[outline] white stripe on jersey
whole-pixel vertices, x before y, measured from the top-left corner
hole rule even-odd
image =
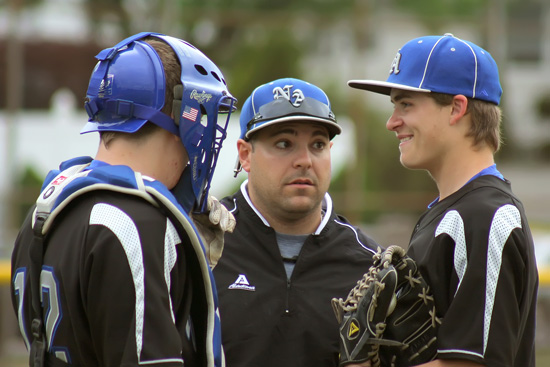
[[[175,317],[174,313],[170,294],[171,284],[171,279],[170,274],[176,262],[177,258],[176,245],[180,244],[181,242],[180,236],[178,234],[176,229],[170,220],[167,218],[166,230],[164,244],[164,273],[165,281],[167,285],[167,292],[170,299],[170,307],[172,319],[175,324]]]
[[[114,206],[103,203],[99,203],[94,206],[91,212],[89,225],[102,225],[110,229],[120,242],[126,254],[132,275],[134,284],[136,304],[135,302],[136,334],[137,357],[139,362],[142,349],[143,337],[144,313],[144,297],[145,293],[144,276],[144,265],[140,240],[137,228],[132,219],[125,212]]]
[[[503,206],[497,210],[493,218],[489,234],[489,238],[487,260],[487,267],[486,304],[484,324],[484,345],[483,354],[485,354],[488,339],[492,313],[494,305],[497,284],[502,263],[502,255],[504,247],[512,231],[516,228],[521,228],[521,217],[518,209],[514,206],[509,204]]]
[[[459,280],[455,294],[458,290],[463,279],[466,271],[468,261],[467,256],[466,241],[465,236],[464,223],[460,215],[456,210],[453,210],[448,212],[439,224],[435,232],[435,237],[436,237],[443,233],[447,234],[455,241],[454,260],[454,267]]]
[[[497,285],[502,263],[502,256],[505,244],[514,228],[521,228],[521,217],[518,209],[512,205],[505,205],[496,211],[491,224],[488,242],[486,285],[484,319],[483,354],[484,355],[487,347],[492,314],[494,306]],[[455,241],[454,262],[454,266],[459,280],[457,292],[466,272],[467,264],[467,256],[464,223],[460,215],[455,209],[447,213],[438,226],[435,232],[436,237],[443,233],[447,234]],[[438,351],[441,352],[451,352],[449,351]]]

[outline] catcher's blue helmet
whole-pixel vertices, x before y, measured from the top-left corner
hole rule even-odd
[[[125,39],[115,46],[101,51],[96,57],[99,61],[92,72],[86,98],[85,107],[89,117],[87,125],[82,129],[81,133],[108,131],[134,133],[149,121],[179,136],[188,153],[190,162],[185,174],[190,175],[195,209],[201,211],[205,208],[208,192],[220,149],[226,136],[227,125],[236,100],[229,92],[222,73],[214,63],[194,46],[180,39],[157,33],[143,32]],[[162,62],[152,46],[140,39],[149,36],[156,37],[170,45],[178,57],[181,67],[181,85],[176,86],[174,93],[174,119],[160,111],[164,108],[166,83]],[[224,122],[218,122],[218,113],[228,113]]]

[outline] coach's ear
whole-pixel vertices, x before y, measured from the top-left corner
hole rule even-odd
[[[250,141],[246,141],[243,139],[239,139],[237,142],[237,146],[239,159],[243,170],[248,173],[250,170],[250,157],[252,153],[253,149],[252,144]]]
[[[455,95],[451,103],[451,116],[450,125],[454,125],[459,122],[462,118],[467,112],[468,100],[466,96],[462,95]]]

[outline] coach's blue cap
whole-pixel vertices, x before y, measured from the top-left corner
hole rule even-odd
[[[241,109],[240,120],[241,133],[240,138],[249,139],[251,134],[262,128],[278,123],[292,121],[309,121],[321,123],[327,127],[331,139],[342,131],[337,123],[335,116],[331,110],[330,102],[325,92],[316,86],[305,81],[293,78],[283,78],[262,85],[256,88],[244,103]]]
[[[414,39],[406,43],[397,53],[392,63],[389,76],[386,82],[371,80],[350,80],[347,84],[351,87],[389,95],[392,88],[422,92],[435,92],[454,95],[460,94],[472,98],[491,102],[498,105],[500,101],[502,90],[499,80],[498,68],[495,61],[487,51],[472,43],[455,37],[448,33],[442,36],[427,36]]]

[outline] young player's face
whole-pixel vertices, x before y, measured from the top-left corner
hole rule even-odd
[[[387,129],[394,132],[399,140],[400,160],[403,166],[412,169],[422,169],[427,170],[431,173],[437,172],[445,162],[446,154],[449,149],[448,128],[451,108],[440,106],[425,93],[392,89],[391,100],[394,105],[394,110],[386,124]]]
[[[331,172],[331,162],[330,149],[332,145],[327,129],[323,125],[302,121],[276,124],[258,131],[254,136],[252,142],[239,141],[239,150],[243,169],[248,172],[249,183],[248,188],[251,199],[256,207],[263,213],[280,218],[302,217],[312,213],[320,213],[320,206],[323,198],[330,184]]]

